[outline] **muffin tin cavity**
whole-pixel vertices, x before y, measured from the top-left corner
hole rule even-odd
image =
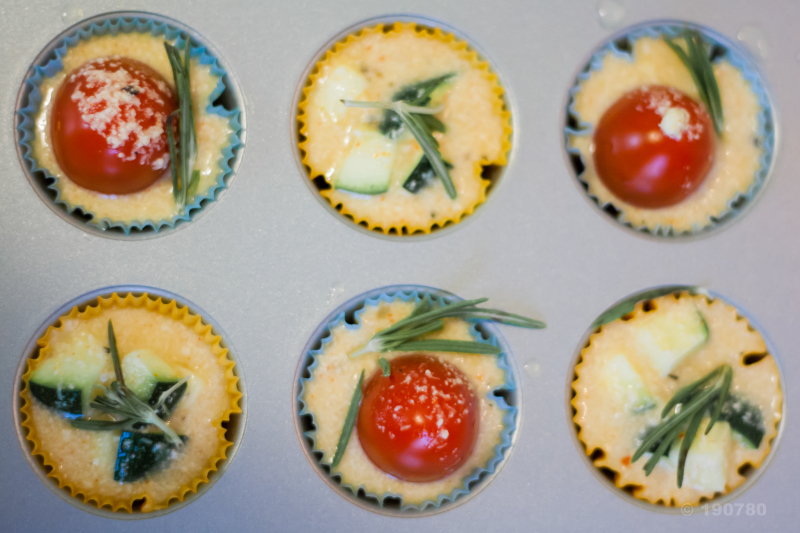
[[[306,68],[296,88],[292,107],[291,136],[294,153],[301,178],[318,201],[337,218],[346,220],[349,226],[371,235],[393,238],[424,238],[430,235],[440,235],[456,226],[474,218],[474,211],[486,209],[483,205],[499,185],[507,180],[506,172],[513,160],[516,130],[511,89],[497,71],[489,56],[469,38],[455,28],[436,20],[412,15],[390,15],[362,21],[335,35],[316,53]],[[412,202],[411,208],[430,211],[430,220],[416,220],[416,216],[405,215],[401,221],[392,222],[375,220],[369,209],[352,205],[348,208],[348,201],[338,198],[339,189],[333,186],[333,177],[328,169],[312,168],[307,150],[309,121],[308,106],[313,102],[309,94],[333,55],[341,52],[344,46],[378,31],[387,34],[397,32],[395,24],[404,24],[438,44],[443,43],[463,54],[458,60],[468,59],[474,72],[480,72],[491,77],[494,95],[502,92],[495,110],[502,119],[502,148],[497,157],[475,161],[475,172],[480,172],[481,189],[474,199],[464,200],[465,205],[459,211],[445,215],[436,212],[436,206],[443,210],[440,203],[425,202],[424,207]],[[404,165],[403,156],[397,155],[395,166]],[[348,196],[370,198],[366,195],[348,192]],[[399,179],[399,170],[395,169],[392,180]],[[397,194],[394,183],[388,197]],[[412,82],[404,81],[402,86]],[[433,181],[440,181],[433,175]],[[412,195],[403,190],[403,194]]]
[[[339,495],[362,508],[379,514],[408,517],[436,514],[466,502],[488,485],[501,469],[510,455],[518,434],[521,413],[522,397],[519,378],[509,347],[494,324],[483,322],[471,323],[468,334],[475,340],[500,347],[502,351],[493,365],[504,372],[504,382],[487,393],[485,398],[497,408],[502,420],[498,443],[494,446],[487,462],[473,469],[454,484],[455,488],[435,498],[427,498],[420,503],[406,503],[401,495],[388,492],[378,494],[365,489],[364,485],[343,483],[340,472],[332,473],[329,460],[323,462],[324,452],[317,447],[317,421],[305,398],[310,383],[315,379],[314,372],[321,363],[318,358],[325,352],[325,346],[333,341],[333,330],[348,332],[359,330],[362,326],[362,314],[384,304],[419,302],[424,298],[429,298],[434,302],[449,303],[462,300],[446,291],[417,285],[397,285],[372,290],[356,297],[338,307],[317,327],[303,350],[296,373],[293,390],[293,410],[297,434],[307,458],[320,477]],[[359,439],[355,431],[351,437],[349,446]]]
[[[580,68],[567,92],[562,125],[562,137],[566,162],[578,187],[593,207],[623,227],[637,234],[661,238],[683,238],[710,234],[739,218],[753,205],[766,185],[774,166],[778,144],[778,131],[776,114],[769,90],[762,74],[750,55],[723,35],[704,26],[684,21],[655,21],[629,27],[613,35],[596,48]],[[724,81],[729,95],[723,90],[723,107],[739,125],[726,122],[723,137],[716,142],[716,161],[700,187],[686,198],[673,205],[657,208],[638,208],[619,199],[598,178],[593,158],[595,144],[592,138],[598,117],[588,120],[577,111],[582,90],[613,61],[626,65],[622,74],[640,79],[639,85],[663,85],[678,88],[678,79],[661,79],[661,69],[651,72],[634,70],[637,46],[649,47],[647,61],[655,61],[659,54],[650,43],[660,42],[663,38],[681,38],[685,29],[697,31],[705,41],[711,62],[718,69],[723,68]],[[752,146],[752,175],[748,165],[741,177],[729,175],[729,169],[744,166],[740,161],[722,155],[732,152],[727,143],[744,143]],[[604,104],[606,97],[603,91],[615,94],[617,87],[605,77],[606,84],[593,86],[595,91],[581,101],[585,109]],[[752,121],[758,122],[753,133],[743,125],[752,123],[749,115],[740,119],[733,114],[745,106],[736,99],[750,89],[746,97],[754,105]],[[687,73],[676,71],[686,92],[696,90]],[[646,69],[652,65],[647,64],[639,68]],[[626,88],[629,82],[622,82]]]
[[[237,453],[243,437],[248,414],[246,384],[243,369],[232,345],[219,325],[202,310],[190,301],[168,291],[145,286],[127,285],[98,289],[71,300],[52,313],[35,332],[26,346],[16,372],[14,383],[13,410],[16,433],[26,459],[38,478],[59,497],[76,508],[101,517],[125,520],[132,520],[159,517],[182,508],[204,495],[225,472],[232,462]],[[53,468],[47,465],[40,449],[35,450],[34,440],[40,442],[30,428],[33,420],[31,400],[22,394],[31,395],[26,388],[29,384],[29,361],[39,357],[42,341],[52,328],[59,327],[73,309],[82,314],[87,308],[99,306],[102,298],[107,301],[115,294],[124,300],[128,295],[137,298],[145,294],[151,302],[146,305],[155,305],[158,300],[170,306],[175,303],[176,314],[186,308],[190,315],[198,316],[202,326],[211,328],[208,334],[218,340],[219,348],[227,350],[226,358],[233,363],[232,372],[236,380],[235,390],[240,395],[236,401],[229,382],[228,391],[239,412],[232,406],[228,420],[222,420],[221,425],[225,440],[229,442],[223,456],[207,474],[207,481],[200,480],[194,483],[182,497],[173,497],[167,507],[147,512],[142,512],[143,499],[134,499],[131,512],[123,510],[112,510],[110,505],[99,506],[92,497],[91,502],[79,488],[74,497],[69,488],[72,482],[60,487],[59,482],[53,475]],[[120,331],[116,331],[119,340]]]
[[[578,453],[594,476],[607,488],[626,501],[643,509],[670,514],[692,514],[693,505],[700,507],[709,502],[723,505],[736,499],[756,483],[766,470],[775,454],[783,433],[784,419],[786,415],[786,385],[781,364],[774,347],[759,325],[741,308],[719,294],[698,287],[677,285],[655,287],[635,293],[617,302],[601,314],[593,323],[580,340],[568,370],[565,397],[567,423]],[[768,448],[754,465],[746,459],[736,471],[739,484],[726,493],[716,491],[712,497],[701,497],[697,503],[676,503],[674,498],[683,497],[677,492],[673,492],[672,498],[658,499],[652,497],[653,492],[646,493],[642,485],[621,480],[621,472],[631,468],[642,468],[649,457],[648,453],[634,464],[626,463],[626,457],[622,458],[623,467],[614,468],[608,463],[618,456],[618,442],[610,438],[602,447],[595,445],[604,438],[605,426],[594,424],[590,438],[595,444],[588,445],[583,439],[587,438],[577,420],[580,415],[578,401],[587,402],[593,397],[593,421],[604,411],[604,394],[619,394],[619,389],[607,389],[610,383],[627,383],[627,396],[645,390],[641,380],[646,377],[647,383],[654,383],[652,372],[634,356],[636,368],[645,372],[639,377],[629,363],[623,364],[628,370],[615,363],[624,356],[628,361],[636,352],[632,348],[626,349],[627,344],[618,344],[619,333],[615,333],[610,337],[598,337],[603,328],[612,324],[619,326],[633,320],[642,321],[650,319],[659,308],[659,302],[668,307],[678,302],[699,298],[694,306],[705,309],[706,317],[701,319],[706,329],[706,343],[713,334],[714,327],[733,328],[732,323],[736,323],[736,329],[729,329],[732,335],[740,335],[743,330],[747,336],[755,334],[760,339],[761,349],[752,350],[739,346],[734,367],[745,369],[760,362],[767,356],[772,360],[766,374],[773,373],[778,381],[779,400],[773,400],[768,411],[776,408],[779,414],[773,425],[765,423],[765,436],[760,448]],[[687,366],[678,364],[664,379],[670,378],[676,380],[675,390],[665,395],[660,390],[654,400],[657,404],[648,426],[659,419],[662,403],[671,397],[685,381],[677,382],[680,374],[693,372],[692,365],[701,365],[700,375],[705,374],[715,366],[707,361],[689,361]],[[582,380],[579,389],[575,389],[582,375],[588,373],[590,377],[598,371],[606,371],[613,367],[615,378],[605,378],[602,389],[593,389],[596,379]],[[596,362],[587,368],[584,354],[594,344],[598,345],[591,354],[595,361],[600,354],[621,353],[598,367]],[[738,394],[747,394],[753,375],[735,374],[734,383],[739,379],[739,386],[731,390]],[[665,473],[670,483],[674,483],[675,467],[671,462],[674,458],[665,455],[659,462],[655,469],[672,468]],[[712,351],[702,352],[705,345],[701,343],[697,349],[708,357],[719,359],[720,348],[715,347]],[[623,435],[627,430],[622,426],[614,426],[613,431]],[[732,442],[743,441],[739,433],[734,433]],[[632,411],[640,413],[632,416],[649,416],[646,411]],[[692,482],[684,478],[684,488],[688,485],[693,488]],[[636,343],[641,343],[641,337],[636,337]],[[706,318],[717,322],[705,323]],[[635,374],[636,379],[631,379],[630,372]],[[709,330],[709,324],[718,324]],[[623,424],[619,420],[615,419],[615,424]],[[623,339],[630,339],[630,332]],[[648,394],[654,394],[651,390],[646,389]],[[628,472],[626,480],[632,477]],[[617,418],[622,412],[617,410]],[[692,469],[687,465],[687,473]],[[650,476],[641,479],[651,480]]]
[[[53,39],[37,56],[27,72],[16,99],[15,118],[16,150],[25,175],[39,197],[61,218],[91,234],[118,239],[146,239],[172,232],[202,215],[214,205],[230,184],[242,160],[246,133],[245,108],[243,94],[231,69],[213,46],[194,30],[176,21],[163,16],[140,12],[117,12],[99,15],[75,24]],[[171,183],[168,176],[160,178],[155,184],[140,192],[124,195],[104,195],[83,189],[66,178],[57,177],[62,171],[38,160],[35,152],[39,137],[38,129],[49,128],[50,117],[45,115],[41,127],[38,123],[42,109],[49,105],[46,92],[41,89],[50,83],[50,79],[63,75],[65,58],[76,47],[107,36],[132,38],[137,35],[172,41],[182,51],[186,38],[190,39],[192,60],[208,71],[210,85],[208,99],[200,105],[202,116],[195,113],[195,126],[200,137],[200,118],[228,133],[218,134],[208,145],[207,178],[201,178],[200,191],[188,201],[183,211],[167,204],[171,201]],[[102,215],[84,204],[86,200],[101,206],[106,202],[123,199],[129,203],[121,219],[114,218],[115,206],[102,207]],[[66,187],[77,190],[71,198]],[[140,215],[142,206],[147,207],[146,214]],[[172,75],[166,77],[171,85]],[[201,168],[200,158],[196,168]],[[48,147],[41,150],[53,151]]]

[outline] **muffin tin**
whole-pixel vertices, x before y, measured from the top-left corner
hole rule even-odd
[[[204,530],[241,529],[401,530],[410,523],[363,510],[344,500],[318,477],[298,442],[292,415],[296,364],[317,324],[349,298],[387,284],[408,283],[442,287],[466,298],[488,296],[495,307],[545,320],[549,328],[538,332],[502,328],[517,367],[524,423],[518,423],[516,444],[502,471],[474,498],[447,512],[413,521],[419,531],[629,529],[706,531],[790,528],[796,517],[794,493],[800,460],[792,451],[800,442],[800,431],[793,420],[794,385],[800,377],[800,363],[793,355],[800,288],[797,282],[800,181],[800,157],[790,148],[797,144],[800,109],[795,89],[799,43],[792,21],[800,17],[800,5],[771,1],[733,6],[721,1],[673,7],[654,0],[628,3],[624,25],[664,18],[678,18],[710,26],[733,41],[741,29],[759,23],[770,42],[770,55],[758,62],[772,95],[785,147],[758,202],[734,223],[700,240],[656,241],[626,231],[590,208],[564,159],[560,125],[569,86],[587,55],[611,35],[599,23],[595,0],[557,4],[542,1],[429,5],[412,1],[389,5],[356,0],[343,6],[321,1],[303,5],[242,1],[228,5],[166,4],[147,0],[134,6],[181,21],[212,42],[240,82],[248,122],[247,157],[241,160],[234,182],[211,211],[179,231],[145,243],[103,239],[62,221],[38,197],[17,161],[11,120],[0,143],[0,188],[5,204],[0,212],[1,273],[0,298],[3,385],[0,442],[0,513],[16,529],[101,531],[122,526],[78,509],[53,496],[29,466],[15,436],[16,369],[38,327],[63,303],[101,287],[134,283],[166,289],[194,301],[223,326],[247,375],[248,422],[235,459],[200,501],[161,518],[126,524],[126,529],[145,531],[157,527]],[[758,481],[735,498],[687,510],[690,519],[643,510],[608,491],[596,480],[573,445],[563,399],[574,352],[587,327],[608,306],[628,294],[666,283],[702,285],[733,300],[747,314],[757,317],[782,365],[786,408],[780,443]],[[345,29],[391,10],[413,12],[459,30],[486,53],[512,93],[515,130],[513,163],[473,220],[426,238],[400,242],[364,235],[335,220],[302,184],[293,151],[293,94],[311,57]],[[37,0],[8,4],[0,21],[2,106],[12,119],[15,95],[40,50],[72,23],[121,7],[107,0],[84,7],[70,1],[58,6]],[[766,512],[747,515],[749,503]]]

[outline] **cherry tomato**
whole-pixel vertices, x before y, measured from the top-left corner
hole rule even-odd
[[[673,88],[661,86],[645,86],[627,93],[611,106],[600,119],[594,134],[594,163],[601,180],[615,196],[632,205],[644,208],[659,208],[673,205],[683,200],[699,187],[712,167],[714,159],[714,131],[710,117],[704,108],[685,94]]]
[[[441,479],[458,469],[470,457],[477,438],[479,426],[478,400],[466,376],[453,364],[431,356],[414,354],[395,358],[390,362],[391,374],[386,378],[379,369],[365,386],[357,421],[357,432],[362,447],[370,460],[382,470],[397,478],[414,482],[426,482]]]
[[[106,194],[126,194],[144,189],[161,177],[169,167],[169,156],[166,130],[167,116],[177,108],[173,92],[161,75],[145,64],[129,58],[113,57],[90,61],[67,75],[55,97],[51,125],[54,152],[59,165],[70,179],[82,187]]]

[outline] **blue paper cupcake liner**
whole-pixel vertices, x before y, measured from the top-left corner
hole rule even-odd
[[[325,347],[332,339],[332,330],[341,324],[350,331],[361,327],[361,316],[366,308],[376,306],[381,302],[391,303],[397,300],[419,303],[425,298],[436,305],[463,300],[445,291],[424,286],[406,285],[379,288],[355,297],[338,308],[326,318],[313,334],[304,351],[295,386],[296,405],[295,410],[298,433],[309,458],[323,478],[334,488],[338,488],[343,496],[368,509],[389,514],[399,513],[406,515],[432,514],[452,507],[454,503],[460,503],[484,488],[500,468],[504,460],[509,456],[517,427],[518,413],[518,392],[514,371],[510,362],[510,350],[494,324],[484,321],[471,320],[470,333],[476,341],[500,347],[502,352],[497,358],[497,366],[505,372],[505,383],[491,391],[488,396],[501,410],[505,411],[499,444],[495,446],[494,455],[483,467],[476,468],[462,479],[461,485],[448,494],[441,494],[434,500],[426,500],[419,504],[404,504],[402,495],[389,492],[381,494],[366,491],[363,485],[355,486],[341,482],[340,476],[330,473],[330,465],[321,463],[322,453],[315,445],[316,424],[314,416],[304,401],[305,384],[313,380],[313,372],[318,364],[316,357],[324,352]]]
[[[239,88],[231,87],[232,80],[207,45],[200,40],[195,32],[168,18],[152,14],[136,13],[112,13],[97,16],[77,24],[53,40],[37,58],[28,73],[21,90],[16,113],[16,131],[18,152],[26,170],[36,183],[40,183],[50,201],[68,215],[71,220],[101,231],[109,231],[127,236],[149,232],[158,232],[192,220],[225,189],[234,171],[231,165],[242,144],[241,134],[243,129],[239,107],[229,109],[213,103],[229,88],[234,92]],[[187,35],[191,42],[191,57],[197,59],[201,65],[209,65],[211,73],[220,79],[209,97],[207,112],[227,119],[233,132],[230,136],[228,146],[224,149],[218,162],[222,171],[215,184],[202,194],[197,194],[192,202],[186,206],[183,212],[170,219],[136,221],[129,223],[114,221],[107,218],[98,219],[83,206],[69,204],[62,196],[58,178],[47,169],[39,165],[33,154],[35,118],[39,112],[43,97],[39,89],[45,79],[53,77],[63,70],[63,58],[69,50],[81,41],[87,41],[100,36],[131,32],[146,33],[172,41],[180,49],[185,47]]]
[[[588,184],[581,178],[585,164],[579,150],[569,146],[570,137],[592,135],[592,124],[584,123],[575,108],[575,97],[580,91],[583,83],[589,79],[593,72],[601,70],[603,61],[609,53],[632,62],[632,45],[640,38],[680,37],[685,29],[698,30],[713,50],[712,61],[723,59],[739,70],[756,96],[761,110],[758,116],[757,137],[760,141],[763,152],[760,159],[760,165],[748,190],[729,199],[723,212],[709,217],[709,223],[704,225],[694,224],[691,231],[679,232],[670,226],[656,226],[653,230],[643,226],[635,226],[625,219],[624,213],[610,202],[603,204],[595,195],[587,194],[601,209],[627,228],[661,237],[693,236],[710,232],[734,218],[753,204],[759,192],[763,190],[774,164],[776,148],[776,124],[774,107],[764,79],[750,54],[719,33],[705,26],[683,21],[660,21],[645,23],[627,28],[610,37],[606,42],[593,52],[585,65],[576,76],[567,94],[566,120],[563,132],[564,144],[570,163],[582,188],[588,191]]]

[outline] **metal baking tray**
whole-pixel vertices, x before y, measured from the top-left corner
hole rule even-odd
[[[800,515],[795,499],[800,466],[800,430],[793,419],[800,362],[793,352],[800,343],[796,319],[800,311],[799,180],[800,102],[797,97],[800,4],[791,0],[638,1],[610,0],[407,1],[191,2],[6,0],[0,9],[0,107],[7,119],[0,140],[0,343],[0,414],[0,528],[4,531],[147,531],[155,527],[176,530],[403,530],[411,525],[420,531],[633,530],[737,531],[790,529]],[[440,288],[466,298],[489,296],[492,306],[544,319],[549,327],[539,332],[501,327],[520,372],[524,419],[505,468],[474,498],[448,511],[410,521],[371,513],[345,500],[323,482],[304,455],[292,416],[294,374],[307,341],[326,316],[345,301],[365,291],[393,284],[417,284]],[[12,405],[18,365],[30,340],[51,313],[82,294],[113,285],[143,285],[168,291],[196,304],[223,329],[247,378],[247,425],[236,455],[214,485],[189,504],[164,516],[134,521],[113,520],[85,512],[56,497],[37,477],[17,439]],[[239,82],[247,118],[247,146],[231,186],[212,210],[177,232],[146,240],[123,241],[96,236],[62,220],[36,195],[17,160],[13,128],[14,100],[30,64],[51,39],[82,18],[123,9],[148,11],[176,19],[196,31],[215,47]],[[596,479],[574,444],[564,398],[571,362],[589,325],[607,306],[632,293],[663,284],[704,285],[743,309],[771,344],[782,366],[786,401],[780,446],[762,476],[728,506],[697,508],[690,517],[652,512],[622,499]],[[357,230],[321,206],[297,169],[291,135],[292,99],[305,68],[322,46],[346,27],[393,12],[418,14],[452,26],[486,52],[512,94],[515,131],[514,159],[488,199],[467,222],[427,239],[381,239]],[[579,65],[594,48],[620,27],[653,19],[682,19],[704,24],[752,49],[774,97],[782,148],[768,184],[753,208],[722,230],[702,238],[674,241],[648,239],[628,232],[590,205],[565,163],[560,126],[567,90]],[[750,517],[744,508],[751,503],[766,511]],[[616,12],[625,10],[621,22],[598,14]]]

